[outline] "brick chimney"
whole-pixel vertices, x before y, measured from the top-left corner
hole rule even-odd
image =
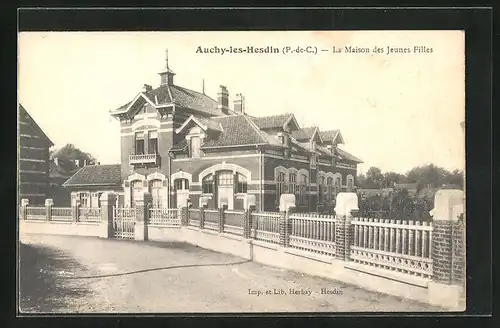
[[[57,157],[54,157],[53,160],[56,166],[59,166],[58,159]]]
[[[222,110],[225,114],[227,114],[229,109],[229,95],[228,91],[226,87],[222,85],[220,85],[219,90],[217,94],[218,109]]]
[[[245,113],[244,101],[244,97],[241,93],[237,93],[239,94],[236,94],[236,98],[234,101],[234,112],[239,115],[241,115]]]

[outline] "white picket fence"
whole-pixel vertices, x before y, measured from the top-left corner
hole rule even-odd
[[[350,257],[352,261],[364,264],[418,276],[430,278],[433,272],[432,263],[432,224],[427,222],[421,222],[365,218],[357,218],[351,221],[353,227],[353,240]]]
[[[289,216],[291,221],[292,229],[289,245],[291,247],[316,253],[334,256],[335,254],[335,216],[322,215],[311,213],[299,214],[301,213],[294,213]]]

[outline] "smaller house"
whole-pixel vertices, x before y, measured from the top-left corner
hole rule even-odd
[[[103,192],[114,192],[120,194],[117,200],[117,204],[123,204],[123,189],[121,175],[121,164],[112,164],[110,165],[87,165],[82,167],[62,185],[63,187],[71,189],[71,198],[72,202],[79,202],[84,207],[100,207],[100,197]]]

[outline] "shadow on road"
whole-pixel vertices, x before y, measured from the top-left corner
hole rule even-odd
[[[165,270],[181,268],[198,267],[205,267],[226,266],[237,265],[247,263],[252,261],[250,260],[244,260],[244,261],[225,263],[220,263],[198,264],[192,264],[184,265],[170,266],[154,268],[119,273],[100,275],[89,276],[73,277],[64,277],[63,279],[73,280],[74,279],[91,279],[102,278],[122,276],[130,275],[149,272]]]
[[[79,271],[83,271],[87,269],[60,251],[50,248],[20,243],[19,290],[19,312],[22,313],[43,313],[58,312],[58,310],[67,306],[69,302],[77,300],[90,294],[90,291],[85,288],[79,288],[75,286],[67,287],[60,275],[65,273]]]

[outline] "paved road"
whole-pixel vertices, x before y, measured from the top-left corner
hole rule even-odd
[[[339,282],[265,266],[229,255],[222,254],[180,243],[162,243],[108,240],[86,237],[41,235],[27,235],[21,237],[21,307],[23,311],[78,313],[101,312],[144,312],[169,313],[189,312],[279,312],[396,311],[440,311],[434,307],[368,291]],[[321,294],[322,287],[331,290],[334,294]],[[298,294],[291,294],[290,289],[295,290]],[[266,290],[272,290],[270,295],[265,294]],[[258,290],[264,293],[258,296]]]

